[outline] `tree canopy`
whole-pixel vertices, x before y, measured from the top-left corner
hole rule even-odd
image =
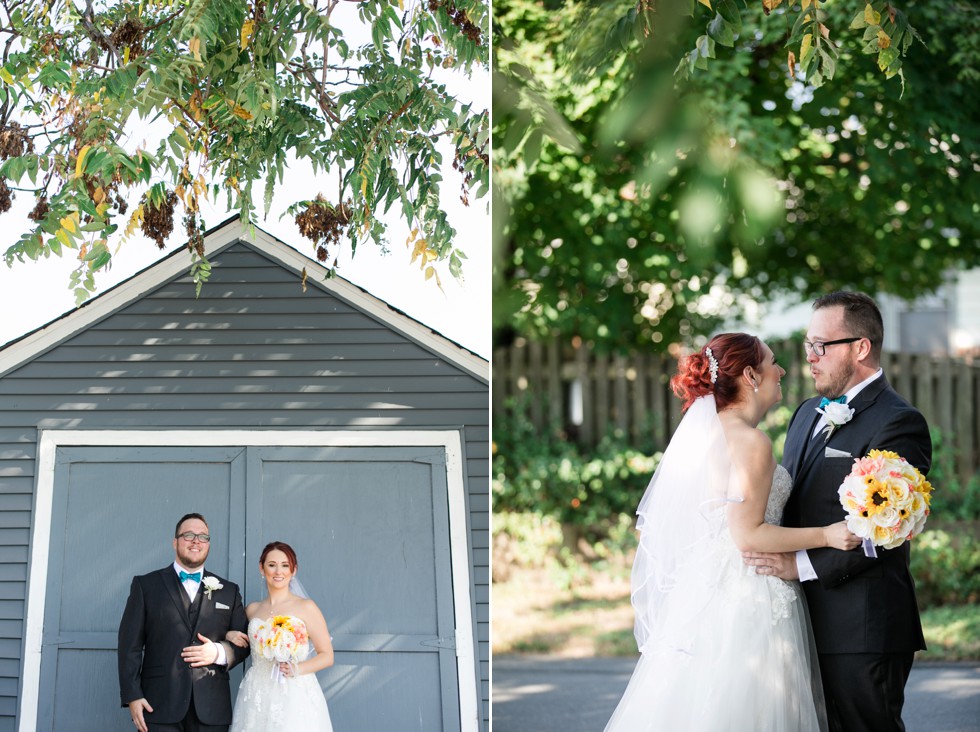
[[[210,273],[202,245],[201,200],[226,197],[228,207],[254,223],[260,204],[267,209],[292,160],[308,161],[326,185],[290,208],[301,234],[309,239],[320,262],[336,261],[336,247],[369,241],[384,248],[386,227],[381,215],[395,205],[409,225],[413,259],[438,279],[435,263],[443,259],[453,275],[460,276],[464,255],[453,242],[455,234],[438,200],[446,176],[466,202],[489,191],[489,111],[457,101],[439,78],[447,71],[466,74],[489,63],[489,5],[487,0],[89,0],[0,0],[0,212],[10,209],[12,195],[34,195],[33,227],[5,251],[6,264],[74,251],[81,261],[70,282],[81,301],[95,289],[94,273],[111,262],[110,236],[124,239],[139,229],[162,247],[173,229],[175,210],[182,211],[194,277],[200,287]],[[137,123],[154,130],[154,142],[145,148],[126,134]]]
[[[808,297],[831,288],[850,287],[911,297],[935,290],[953,268],[980,265],[979,131],[975,100],[980,92],[980,11],[972,2],[909,1],[903,10],[883,2],[805,2],[796,6],[765,0],[738,6],[726,0],[604,4],[502,0],[494,4],[494,213],[496,233],[495,326],[533,335],[557,331],[586,337],[608,347],[677,342],[707,331],[736,308],[740,298]],[[801,46],[807,22],[827,45],[822,53]]]

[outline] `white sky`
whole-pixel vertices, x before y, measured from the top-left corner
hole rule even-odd
[[[425,281],[418,265],[410,266],[410,252],[404,244],[409,230],[399,220],[397,202],[385,218],[389,223],[389,254],[384,256],[372,242],[362,242],[353,258],[346,250],[338,263],[337,274],[452,340],[488,359],[491,351],[490,218],[487,206],[489,195],[477,201],[471,192],[471,205],[465,208],[458,198],[460,178],[450,167],[451,155],[446,158],[442,200],[451,222],[458,233],[457,245],[465,254],[462,283],[455,280],[444,265],[439,268],[444,293],[433,280]],[[64,250],[65,256],[15,264],[10,269],[0,260],[0,346],[55,319],[74,308],[74,294],[68,289],[69,275],[79,265],[73,250]],[[279,217],[291,203],[325,193],[329,198],[334,185],[316,177],[306,165],[291,168],[281,189],[277,190],[268,218],[258,220],[258,226],[313,259],[313,243],[302,237],[290,216]],[[182,205],[175,210],[175,231],[163,252],[139,233],[118,247],[125,221],[119,217],[120,230],[109,242],[113,257],[111,269],[96,275],[97,295],[183,246]],[[33,194],[17,191],[12,209],[0,216],[0,255],[32,226],[26,215],[34,206]],[[443,79],[462,102],[474,101],[477,108],[488,108],[490,96],[489,73],[479,73],[471,78]],[[232,215],[224,209],[224,198],[216,206],[201,209],[208,229]],[[254,186],[261,218],[262,182]]]
[[[490,223],[484,198],[468,207],[446,205],[459,236],[458,245],[466,254],[463,283],[454,280],[443,266],[441,273],[442,292],[433,280],[425,281],[417,265],[410,266],[410,251],[405,247],[406,229],[396,221],[389,231],[390,254],[384,255],[371,242],[361,243],[353,258],[347,248],[340,259],[337,271],[339,275],[468,349],[488,358],[490,351]],[[69,276],[78,264],[74,251],[65,250],[65,256],[15,264],[10,268],[0,262],[0,346],[74,309],[74,296],[68,286]],[[109,242],[113,257],[111,269],[96,275],[99,294],[182,246],[179,205],[173,234],[166,250],[160,251],[152,241],[136,234],[119,248],[119,236]],[[293,201],[303,198],[316,182],[310,174],[297,174],[275,199],[268,219],[258,221],[258,226],[313,259],[312,242],[301,237],[290,216],[279,219],[279,214]],[[0,215],[0,247],[5,251],[32,223],[25,216],[33,205],[33,195],[19,193],[10,212]],[[226,210],[212,208],[203,212],[208,228],[220,223],[230,215]],[[446,180],[446,193],[452,196],[454,180]]]

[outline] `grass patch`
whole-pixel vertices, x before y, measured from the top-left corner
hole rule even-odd
[[[947,661],[980,660],[980,606],[972,605],[958,605],[931,608],[921,613],[921,617],[928,650],[917,654],[917,660],[928,661]]]
[[[510,568],[507,581],[495,581],[493,591],[493,654],[529,653],[548,654],[566,657],[622,656],[636,654],[636,647],[632,637],[633,614],[629,598],[629,577],[621,572],[604,573],[584,565],[572,573],[560,566],[545,568]]]
[[[508,568],[506,581],[495,581],[493,592],[493,653],[498,654],[547,654],[562,657],[618,657],[635,655],[637,651],[633,635],[633,612],[630,603],[629,576],[622,563],[601,563],[600,567],[583,561],[569,567],[567,558],[562,562],[553,561],[550,566],[530,568],[514,566]],[[971,660],[980,662],[980,605],[957,605],[932,608],[921,613],[928,650],[917,654],[918,661],[945,662]]]

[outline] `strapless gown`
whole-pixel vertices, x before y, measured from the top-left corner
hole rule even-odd
[[[332,732],[332,726],[326,701],[315,674],[306,674],[296,677],[275,678],[273,671],[275,662],[263,656],[256,639],[256,629],[263,623],[269,623],[268,619],[254,618],[249,622],[248,631],[251,648],[251,665],[240,686],[234,710],[231,732]],[[301,662],[315,652],[308,641],[299,648],[298,658]],[[289,616],[291,620],[305,628],[302,620],[294,616]]]
[[[642,654],[623,697],[606,728],[606,732],[821,732],[827,729],[824,703],[806,610],[799,583],[760,575],[742,562],[741,556],[726,527],[718,537],[695,550],[663,616],[655,644]],[[792,486],[790,476],[782,466],[777,466],[765,516],[765,522],[778,525]]]

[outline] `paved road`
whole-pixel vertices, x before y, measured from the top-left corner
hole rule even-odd
[[[492,670],[492,732],[601,732],[626,686],[635,664],[634,659],[557,659],[494,656]],[[907,688],[904,718],[908,732],[980,732],[980,664],[921,664],[913,667]]]

